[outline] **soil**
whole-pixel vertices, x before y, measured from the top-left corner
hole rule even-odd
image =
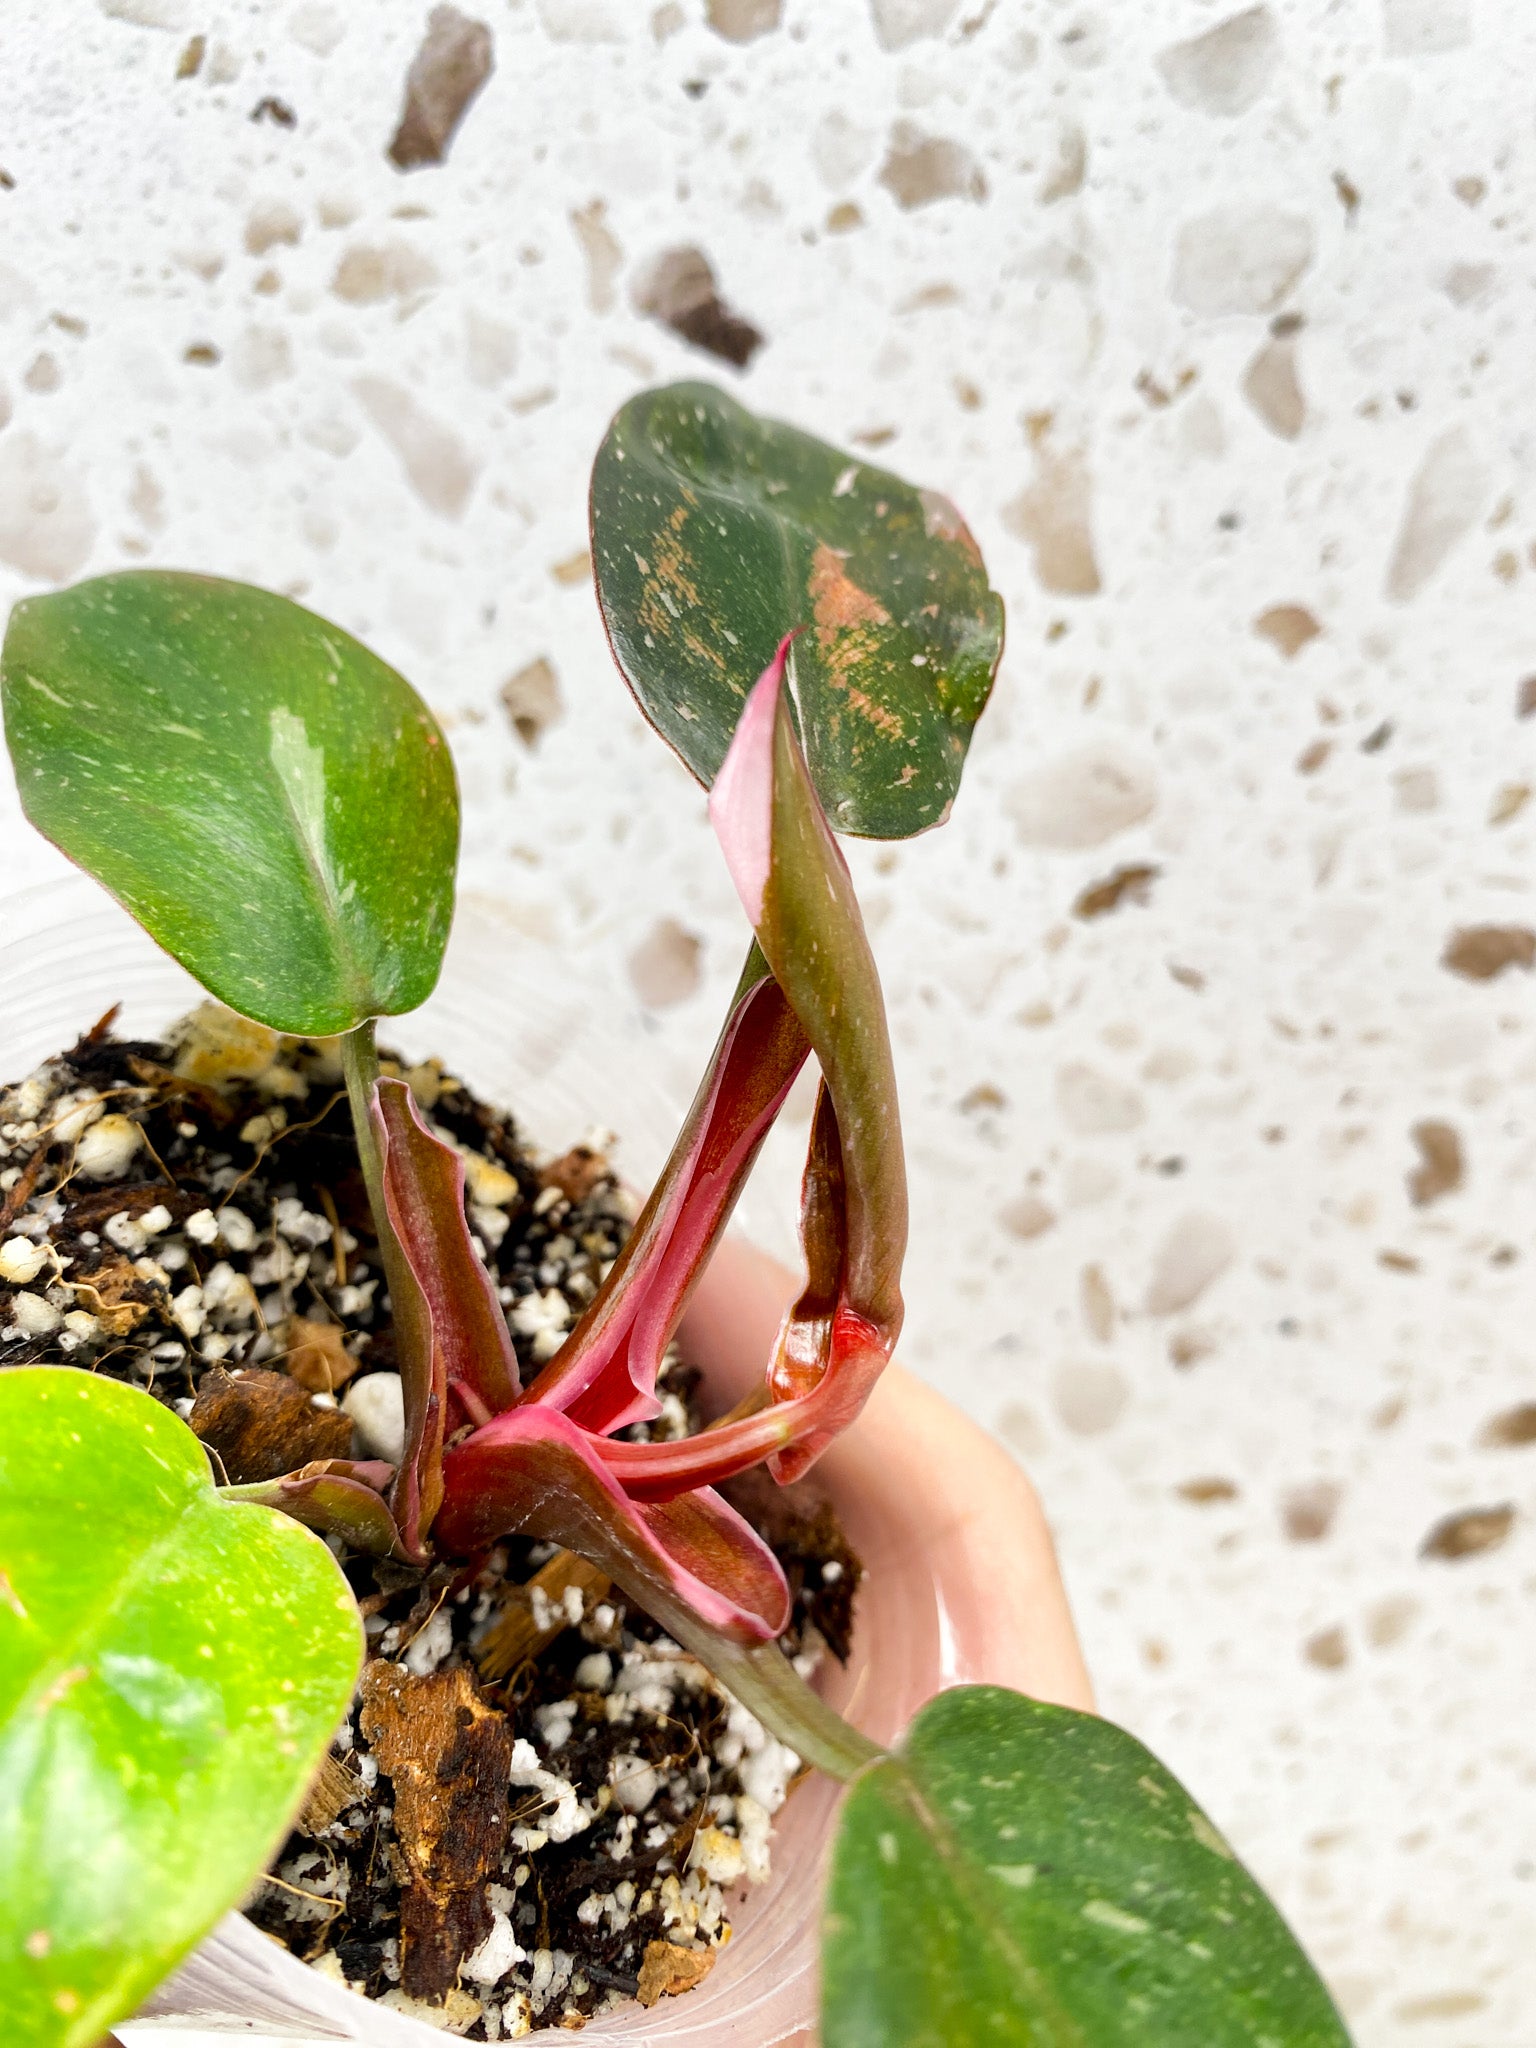
[[[467,1570],[416,1568],[335,1549],[364,1615],[370,1654],[353,1707],[292,1834],[244,1907],[252,1921],[322,1973],[471,2041],[515,2038],[537,2026],[572,2025],[631,1997],[650,2003],[700,1982],[729,1932],[730,1898],[768,1875],[770,1821],[798,1774],[798,1760],[592,1567],[570,1553],[514,1537]],[[71,1364],[139,1385],[190,1421],[220,1478],[244,1484],[332,1455],[389,1456],[399,1409],[386,1299],[334,1044],[280,1038],[208,1003],[155,1042],[117,1038],[111,1013],[70,1049],[0,1094],[0,1364]],[[604,1132],[550,1157],[437,1063],[385,1062],[410,1082],[425,1116],[465,1157],[469,1224],[498,1288],[525,1375],[554,1354],[625,1239],[634,1206],[608,1165]],[[782,1489],[754,1471],[725,1489],[780,1556],[795,1600],[783,1647],[808,1674],[827,1650],[847,1656],[860,1569],[827,1503],[808,1485]],[[659,1384],[663,1414],[631,1435],[677,1437],[701,1426],[696,1373],[670,1354]]]

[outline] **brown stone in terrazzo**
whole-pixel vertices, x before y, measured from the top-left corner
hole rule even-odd
[[[1508,783],[1501,786],[1495,794],[1490,807],[1488,823],[1493,826],[1505,824],[1520,814],[1528,803],[1532,793],[1530,783]]]
[[[1393,2009],[1393,2018],[1408,2024],[1412,2024],[1466,2017],[1486,2010],[1487,2000],[1483,1993],[1474,1991],[1447,1991],[1404,2000]]]
[[[781,25],[783,0],[707,0],[706,17],[710,28],[725,40],[739,44],[750,42],[777,29]]]
[[[1188,1370],[1213,1353],[1216,1348],[1215,1339],[1206,1332],[1197,1330],[1185,1330],[1174,1333],[1169,1339],[1168,1352],[1170,1361],[1178,1370]]]
[[[1536,962],[1536,933],[1528,928],[1514,925],[1481,925],[1458,928],[1450,935],[1441,958],[1441,966],[1463,978],[1481,981],[1490,980],[1511,966],[1529,970]]]
[[[1343,1629],[1336,1626],[1319,1631],[1307,1638],[1302,1647],[1303,1655],[1308,1662],[1324,1670],[1339,1670],[1348,1661],[1348,1645]]]
[[[977,203],[985,198],[987,187],[982,171],[967,149],[951,139],[925,134],[909,121],[899,120],[894,127],[878,180],[905,211],[915,209],[943,199],[963,198]]]
[[[1003,509],[1004,524],[1033,550],[1036,575],[1044,588],[1059,595],[1091,596],[1102,587],[1091,524],[1092,481],[1085,452],[1080,449],[1053,451],[1042,448],[1037,451],[1035,480]]]
[[[1073,749],[1031,768],[1005,800],[1023,845],[1056,852],[1089,850],[1148,819],[1157,803],[1157,783],[1150,764],[1110,740],[1099,740]]]
[[[659,1009],[683,1001],[696,992],[700,982],[702,941],[672,918],[659,919],[628,960],[630,981],[640,999],[648,1008]]]
[[[1241,382],[1242,394],[1265,425],[1280,439],[1297,439],[1306,421],[1306,407],[1297,369],[1295,341],[1287,335],[1268,340],[1250,362]]]
[[[1199,1477],[1180,1483],[1175,1490],[1179,1498],[1193,1505],[1204,1506],[1229,1502],[1239,1498],[1239,1489],[1233,1481],[1219,1477]]]
[[[1524,1402],[1493,1416],[1478,1433],[1477,1443],[1480,1448],[1516,1448],[1536,1444],[1536,1402]]]
[[[1073,915],[1084,920],[1092,920],[1113,912],[1123,903],[1143,905],[1149,901],[1152,884],[1161,872],[1157,865],[1145,863],[1131,863],[1116,868],[1108,876],[1084,889],[1073,903]]]
[[[1036,1196],[1027,1194],[1005,1204],[999,1212],[1000,1220],[1011,1235],[1024,1240],[1033,1239],[1051,1228],[1056,1220],[1054,1211]]]
[[[1254,633],[1269,642],[1286,659],[1293,659],[1308,642],[1319,635],[1322,629],[1310,611],[1300,604],[1280,604],[1269,608],[1256,617],[1253,624]]]
[[[1107,1432],[1118,1422],[1130,1399],[1130,1384],[1117,1366],[1106,1362],[1086,1362],[1060,1366],[1053,1380],[1054,1403],[1059,1420],[1075,1435],[1092,1436]]]
[[[1477,520],[1488,491],[1488,472],[1464,422],[1447,429],[1426,451],[1411,482],[1386,579],[1386,595],[1397,604],[1415,599]]]
[[[1460,1138],[1452,1125],[1436,1120],[1425,1120],[1413,1125],[1411,1135],[1420,1155],[1419,1163],[1407,1178],[1411,1201],[1417,1206],[1425,1206],[1460,1187],[1464,1179],[1464,1158]]]
[[[1191,1211],[1174,1218],[1155,1250],[1145,1303],[1149,1315],[1172,1315],[1190,1307],[1225,1272],[1235,1256],[1236,1244],[1224,1220],[1214,1213]]]
[[[1342,1497],[1342,1488],[1332,1480],[1316,1480],[1291,1487],[1282,1494],[1280,1504],[1282,1527],[1288,1540],[1298,1543],[1320,1541],[1329,1534]]]
[[[493,41],[490,28],[445,4],[431,10],[425,35],[407,74],[405,100],[399,124],[386,154],[401,171],[442,163],[466,111],[493,71]]]
[[[1083,1269],[1080,1280],[1080,1303],[1084,1320],[1091,1334],[1100,1342],[1108,1343],[1113,1335],[1116,1321],[1116,1306],[1111,1288],[1101,1268],[1096,1264],[1090,1264]]]
[[[686,246],[664,251],[637,278],[632,295],[637,311],[664,324],[685,341],[738,367],[745,367],[765,341],[762,332],[723,303],[718,291],[714,271],[708,257],[696,247]]]
[[[1434,1524],[1420,1545],[1419,1556],[1427,1560],[1456,1561],[1501,1547],[1508,1539],[1515,1522],[1515,1507],[1508,1502],[1494,1506],[1468,1509],[1444,1517]]]
[[[1387,1595],[1365,1611],[1365,1630],[1368,1642],[1375,1649],[1389,1648],[1403,1638],[1419,1614],[1420,1604],[1413,1596],[1405,1594]]]
[[[526,747],[534,748],[546,728],[561,718],[564,708],[555,669],[548,659],[541,656],[520,669],[503,685],[500,695],[502,704],[519,738]]]

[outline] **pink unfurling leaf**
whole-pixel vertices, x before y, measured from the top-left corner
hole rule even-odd
[[[643,1362],[651,1391],[656,1367],[687,1293],[804,1054],[804,1040],[772,980],[760,968],[749,976],[723,1038],[720,1058],[679,1146],[676,1172],[653,1201],[654,1230],[638,1227],[630,1242],[647,1255],[636,1262],[593,1370],[551,1375],[486,1419],[473,1406],[496,1390],[495,1371],[514,1371],[503,1313],[474,1250],[462,1204],[457,1159],[422,1126],[403,1083],[380,1081],[375,1096],[386,1203],[405,1266],[395,1290],[397,1345],[407,1385],[426,1390],[394,1496],[405,1513],[429,1500],[433,1518],[401,1529],[402,1542],[417,1555],[428,1526],[439,1548],[462,1556],[516,1530],[571,1546],[601,1565],[663,1621],[686,1613],[741,1645],[769,1640],[788,1620],[788,1590],[772,1553],[723,1500],[687,1482],[633,1498],[603,1462],[603,1431],[617,1427],[640,1396],[633,1374]],[[450,1435],[465,1417],[481,1425],[437,1458],[446,1408]],[[413,1446],[420,1478],[410,1485]]]
[[[406,1548],[417,1557],[442,1499],[441,1456],[445,1433],[466,1420],[481,1422],[518,1399],[519,1385],[515,1353],[490,1279],[476,1254],[463,1213],[463,1166],[456,1153],[426,1129],[405,1083],[383,1078],[374,1087],[373,1120],[380,1149],[385,1205],[406,1265],[391,1281],[396,1355],[405,1393],[406,1451],[396,1478],[392,1503]]]
[[[634,1501],[602,1463],[597,1440],[557,1410],[534,1400],[496,1418],[446,1454],[446,1495],[437,1526],[440,1541],[459,1554],[472,1553],[510,1532],[522,1532],[572,1548],[602,1567],[665,1627],[680,1607],[736,1643],[767,1642],[787,1625],[790,1601],[787,1584],[773,1553],[735,1511],[709,1490],[690,1492],[659,1505]]]
[[[895,1343],[902,1317],[900,1274],[907,1233],[906,1188],[895,1080],[879,982],[847,868],[810,779],[785,689],[788,639],[753,690],[711,797],[711,816],[762,952],[817,1055],[824,1075],[802,1194],[802,1236],[808,1264],[808,1285],[788,1317],[769,1375],[769,1393],[791,1427],[791,1441],[772,1455],[772,1468],[781,1479],[799,1476],[858,1411]],[[769,820],[766,862],[762,850],[763,815]],[[797,1405],[824,1389],[813,1411]]]
[[[569,1413],[581,1426],[603,1435],[660,1412],[654,1391],[657,1370],[698,1276],[715,1246],[763,1141],[807,1053],[807,1040],[782,993],[755,954],[744,973],[706,1075],[662,1174],[609,1274],[570,1336],[530,1390],[531,1398]]]

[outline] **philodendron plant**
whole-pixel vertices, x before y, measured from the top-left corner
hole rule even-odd
[[[463,1167],[375,1057],[374,1020],[419,1005],[435,983],[451,918],[459,821],[453,767],[439,727],[409,684],[341,630],[259,588],[160,570],[112,575],[17,606],[3,648],[6,730],[27,815],[228,1006],[284,1034],[339,1035],[359,1154],[385,1266],[407,1417],[400,1466],[333,1460],[260,1485],[218,1486],[189,1428],[145,1393],[64,1367],[0,1373],[0,1991],[10,2039],[37,2048],[88,2048],[241,1896],[284,1830],[352,1692],[363,1640],[348,1586],[316,1530],[394,1558],[468,1563],[510,1531],[556,1542],[593,1560],[806,1761],[847,1782],[822,1918],[825,2048],[944,2042],[1330,2048],[1347,2038],[1327,1994],[1273,1908],[1181,1786],[1132,1737],[1104,1720],[985,1686],[941,1694],[888,1754],[830,1711],[775,1646],[790,1604],[776,1558],[714,1486],[755,1463],[797,1478],[857,1415],[899,1335],[907,1204],[892,1062],[876,970],[834,830],[901,838],[943,820],[1002,648],[1002,611],[968,530],[948,502],[692,384],[638,396],[614,420],[593,470],[592,535],[598,599],[618,663],[648,717],[710,791],[709,814],[753,935],[721,1035],[674,1149],[619,1258],[564,1345],[526,1386],[465,1218]],[[619,1433],[657,1414],[657,1367],[763,1141],[810,1055],[821,1069],[801,1206],[806,1278],[751,1399],[698,1436],[636,1444]]]

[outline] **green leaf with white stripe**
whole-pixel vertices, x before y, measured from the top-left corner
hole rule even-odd
[[[1173,2048],[1348,2048],[1348,2035],[1323,1985],[1277,1911],[1178,1781],[1131,1735],[1096,1717],[981,1685],[944,1692],[920,1713],[897,1755],[872,1766],[850,1789],[836,1842],[823,1931],[822,2048]]]
[[[326,1035],[419,1005],[435,985],[452,912],[459,814],[452,758],[432,714],[404,679],[352,637],[288,600],[247,585],[176,572],[142,571],[111,575],[19,603],[11,617],[0,662],[6,730],[24,810],[34,825],[120,899],[158,942],[229,1006],[285,1032]]]

